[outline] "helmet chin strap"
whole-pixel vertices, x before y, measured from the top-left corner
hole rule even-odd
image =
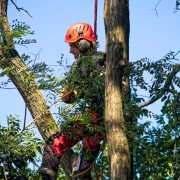
[[[80,49],[74,42],[73,45],[74,46],[78,49],[80,50]]]

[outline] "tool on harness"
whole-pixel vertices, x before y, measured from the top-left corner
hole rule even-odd
[[[95,163],[96,159],[97,158],[100,151],[100,144],[98,148],[98,149],[94,151],[91,151],[91,156],[87,158],[83,155],[85,154],[79,155],[75,153],[71,156],[72,172],[71,176],[76,177],[83,176],[87,176],[87,178],[90,173],[91,168],[92,168]]]

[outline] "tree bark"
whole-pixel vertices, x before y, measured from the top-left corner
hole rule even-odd
[[[36,121],[35,123],[40,133],[45,141],[52,135],[59,131],[59,130],[53,118],[52,114],[51,114],[43,96],[42,95],[40,90],[38,89],[34,79],[31,74],[28,68],[20,58],[19,55],[14,46],[13,40],[9,34],[10,30],[7,14],[7,6],[8,0],[0,0],[0,32],[3,38],[3,43],[0,43],[0,67],[5,71],[7,71],[7,74],[21,95],[25,102],[32,116]],[[71,149],[65,153],[64,158],[61,158],[60,166],[62,167],[69,179],[75,179],[68,176],[71,172],[71,168],[69,162],[71,154],[73,153]]]
[[[129,33],[130,29],[129,18],[129,0],[104,0],[104,20],[105,24],[106,44],[106,71],[105,104],[105,121],[109,154],[110,179],[113,180],[117,179],[122,180],[132,179],[131,175],[131,171],[130,152],[127,136],[125,132],[125,126],[123,112],[123,102],[122,98],[123,96],[122,92],[123,82],[123,73],[124,63],[129,61]],[[129,91],[128,82],[127,83],[127,92]]]

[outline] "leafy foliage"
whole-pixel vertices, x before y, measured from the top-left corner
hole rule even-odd
[[[179,165],[178,167],[179,159],[178,150],[179,144],[179,113],[180,95],[178,90],[180,81],[179,80],[178,73],[180,70],[178,60],[174,57],[177,55],[173,52],[170,52],[161,59],[157,61],[152,61],[147,58],[142,59],[132,64],[134,68],[128,68],[124,70],[125,74],[130,74],[131,96],[131,100],[126,105],[123,110],[125,115],[129,116],[132,122],[126,122],[126,132],[130,140],[130,146],[133,151],[134,159],[134,171],[135,169],[134,178],[137,179],[177,179],[179,176]],[[90,114],[86,111],[82,114],[76,115],[82,111],[87,105],[92,92],[99,92],[98,85],[102,85],[104,81],[103,76],[99,78],[96,73],[92,78],[88,76],[83,76],[81,72],[75,77],[73,73],[79,72],[78,62],[77,60],[71,72],[66,74],[64,81],[64,85],[69,82],[74,83],[72,89],[73,91],[77,91],[79,96],[74,97],[76,102],[72,106],[68,106],[63,108],[59,108],[59,123],[61,128],[64,133],[69,134],[71,138],[77,138],[71,133],[72,123],[76,122],[82,125],[85,129],[90,127],[90,132],[95,133],[102,130],[90,126]],[[107,153],[101,154],[97,160],[96,169],[99,176],[104,178],[108,177],[108,164]],[[161,115],[157,115],[153,112],[144,107],[146,106],[154,102],[159,99],[161,99],[162,103]],[[142,97],[139,93],[139,90],[144,90],[146,96]],[[149,120],[142,124],[140,120],[145,118]],[[149,99],[149,104],[146,104],[140,108],[142,104],[147,102],[147,96]],[[76,150],[80,151],[81,146],[76,146]],[[84,99],[83,92],[86,96],[84,101],[81,101],[82,96]],[[88,88],[87,84],[92,84],[91,88]],[[89,59],[86,59],[86,63],[90,63]],[[156,122],[157,125],[154,125],[150,122]],[[148,73],[151,78],[146,78]],[[86,65],[91,68],[91,64]],[[97,82],[93,85],[92,81]],[[99,82],[95,80],[96,78],[100,81]],[[103,101],[101,101],[101,105],[103,105]],[[155,98],[155,101],[150,101]],[[92,177],[95,177],[94,172]]]
[[[145,58],[134,63],[134,67],[131,73],[130,80],[131,78],[131,88],[132,92],[131,96],[132,100],[129,102],[128,107],[132,107],[132,109],[125,107],[126,113],[130,111],[129,115],[135,120],[139,118],[139,123],[127,124],[127,134],[133,139],[134,139],[131,146],[133,150],[134,159],[135,179],[178,179],[180,175],[179,162],[180,159],[179,154],[179,141],[180,133],[179,135],[180,103],[180,95],[179,91],[180,85],[180,81],[179,74],[180,70],[179,61],[175,57],[175,52],[170,52],[165,56],[161,59],[155,62]],[[143,107],[142,104],[146,106],[154,102],[160,98],[162,103],[161,113],[163,114],[157,115],[145,108],[134,108],[137,107]],[[149,97],[148,101],[144,98],[138,96],[138,91],[144,89],[144,93]],[[145,124],[141,123],[140,119],[144,119],[145,116],[148,120]],[[151,79],[146,78],[147,74],[145,73],[150,73]],[[157,122],[154,126],[151,122]]]
[[[137,138],[136,145],[137,147],[134,152],[134,164],[136,176],[135,180],[136,179],[178,179],[180,175],[180,171],[179,167],[180,159],[179,155],[180,147],[179,149],[180,144],[179,137],[179,122],[175,119],[172,120],[175,125],[176,123],[175,127],[173,124],[165,122],[165,118],[161,115],[156,118],[158,125],[157,127],[148,126],[144,126],[143,131],[139,132],[138,133],[139,137]]]
[[[62,131],[65,130],[69,135],[73,123],[77,123],[84,126],[84,132],[86,132],[86,136],[88,132],[90,132],[89,136],[94,136],[99,132],[104,132],[103,127],[99,126],[94,126],[92,123],[92,116],[91,118],[92,113],[98,112],[99,115],[98,118],[99,121],[103,117],[104,95],[104,68],[100,63],[104,63],[103,57],[104,53],[100,53],[95,56],[91,56],[94,54],[90,54],[87,56],[82,56],[75,61],[71,68],[70,72],[65,73],[65,77],[63,81],[64,85],[71,83],[72,92],[78,92],[74,97],[74,102],[70,109],[66,107],[59,109],[60,116],[62,120],[60,122],[60,127]]]
[[[41,151],[41,147],[42,145],[41,141],[37,138],[35,136],[32,130],[26,130],[19,134],[18,133],[20,130],[20,121],[18,116],[14,116],[14,118],[11,114],[7,119],[7,127],[1,126],[0,127],[0,179],[23,179],[21,180],[30,179],[39,179],[39,176],[34,169],[33,171],[29,166],[30,162],[36,166],[36,164],[39,160],[37,153]]]
[[[174,52],[170,52],[161,59],[157,61],[151,61],[147,57],[132,63],[132,68],[126,67],[123,74],[129,75],[131,91],[130,99],[124,108],[124,115],[130,118],[133,122],[126,122],[126,132],[130,140],[130,144],[134,158],[134,168],[135,172],[134,179],[178,179],[180,175],[179,160],[179,154],[180,136],[179,132],[180,108],[180,95],[179,91],[180,85],[180,79],[179,75],[180,69],[179,63]],[[31,57],[24,54],[20,57],[27,66],[27,70],[31,72],[37,83],[39,89],[53,91],[48,96],[51,102],[56,101],[56,93],[59,93],[63,86],[67,83],[72,83],[72,90],[77,92],[72,106],[63,107],[59,107],[59,112],[57,117],[59,120],[59,125],[63,132],[67,134],[72,138],[76,138],[71,132],[72,124],[77,123],[81,125],[79,131],[83,126],[83,131],[88,135],[96,135],[97,132],[104,132],[104,127],[91,125],[91,108],[100,114],[99,120],[102,120],[104,116],[104,69],[104,65],[102,60],[102,53],[92,59],[92,54],[80,57],[72,66],[70,72],[66,73],[64,77],[58,78],[53,76],[53,70],[44,62],[37,62],[37,55],[34,60],[29,58]],[[0,126],[0,178],[8,177],[8,179],[38,179],[38,175],[32,170],[28,168],[29,162],[36,163],[36,152],[40,150],[41,144],[39,140],[35,138],[33,132],[26,130],[19,135],[20,126],[18,118],[10,116],[7,120],[8,122],[8,127],[4,127]],[[17,44],[29,44],[37,41],[33,39],[22,39],[22,37],[35,33],[25,23],[15,20],[10,31],[1,32],[0,37],[0,44],[4,45],[2,41],[4,33],[13,38]],[[108,177],[108,156],[107,145],[97,160],[96,167],[98,175],[104,178]],[[158,115],[144,107],[151,104],[159,99],[162,101],[161,115]],[[10,72],[12,69],[8,68],[0,72],[0,77],[2,77]],[[65,179],[65,174],[59,169],[59,179]],[[57,63],[63,68],[70,67],[66,64],[64,67],[62,60]],[[1,83],[1,87],[6,87],[10,80]],[[82,145],[76,145],[75,150],[80,151]],[[176,0],[176,9],[179,10],[179,0]],[[145,118],[148,120],[144,123],[140,121]],[[156,122],[157,126],[152,125],[152,121]],[[139,96],[141,91],[144,96]],[[0,25],[4,22],[0,21]],[[99,67],[99,62],[102,63]],[[96,177],[94,172],[93,177]]]
[[[180,1],[178,0],[176,0],[176,8],[175,6],[176,11],[180,10]]]
[[[35,59],[31,59],[33,58],[28,55],[22,53],[21,58],[23,61],[28,67],[32,75],[36,81],[39,89],[44,90],[55,91],[59,91],[59,88],[57,87],[61,87],[61,78],[58,78],[53,75],[53,73],[54,69],[50,68],[45,62],[38,62],[38,53],[35,57]]]
[[[14,20],[13,19],[13,24],[11,26],[11,32],[10,30],[9,35],[14,39],[18,39],[16,40],[15,40],[15,44],[22,44],[20,45],[25,44],[36,43],[36,40],[34,39],[22,39],[22,37],[29,35],[33,35],[34,33],[35,32],[31,30],[30,26],[26,25],[25,22],[22,22],[18,21],[18,19]]]
[[[101,110],[104,110],[104,90],[105,84],[104,86],[105,81],[104,76],[104,53],[98,53],[94,55],[90,53],[86,56],[82,56],[77,59],[72,66],[70,71],[66,72],[63,80],[62,81],[62,87],[71,82],[71,88],[72,92],[77,92],[73,96],[73,101],[72,105],[64,105],[59,107],[59,114],[58,118],[59,118],[58,124],[60,128],[62,133],[67,135],[73,139],[77,139],[79,135],[84,136],[88,136],[95,137],[100,131],[103,135],[105,133],[104,126],[102,119],[104,116],[104,112]],[[95,179],[96,177],[95,172],[100,174],[101,172],[102,176],[107,176],[108,171],[106,170],[107,164],[107,160],[104,154],[106,153],[101,153],[100,158],[98,158],[96,167],[97,169],[92,175]],[[97,121],[102,124],[100,126],[96,126],[92,123],[93,119],[91,114],[96,112],[99,114]],[[82,148],[80,143],[74,147],[75,152],[81,153]],[[84,155],[87,157],[91,156],[87,150]],[[102,171],[98,171],[103,167]],[[106,151],[107,154],[107,148]]]

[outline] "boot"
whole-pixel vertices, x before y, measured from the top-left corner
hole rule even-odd
[[[44,148],[43,156],[42,161],[41,167],[39,168],[38,172],[42,175],[42,179],[45,180],[56,180],[57,176],[57,172],[59,167],[60,160],[60,156],[58,154],[54,153],[50,147],[51,146],[46,145]]]

